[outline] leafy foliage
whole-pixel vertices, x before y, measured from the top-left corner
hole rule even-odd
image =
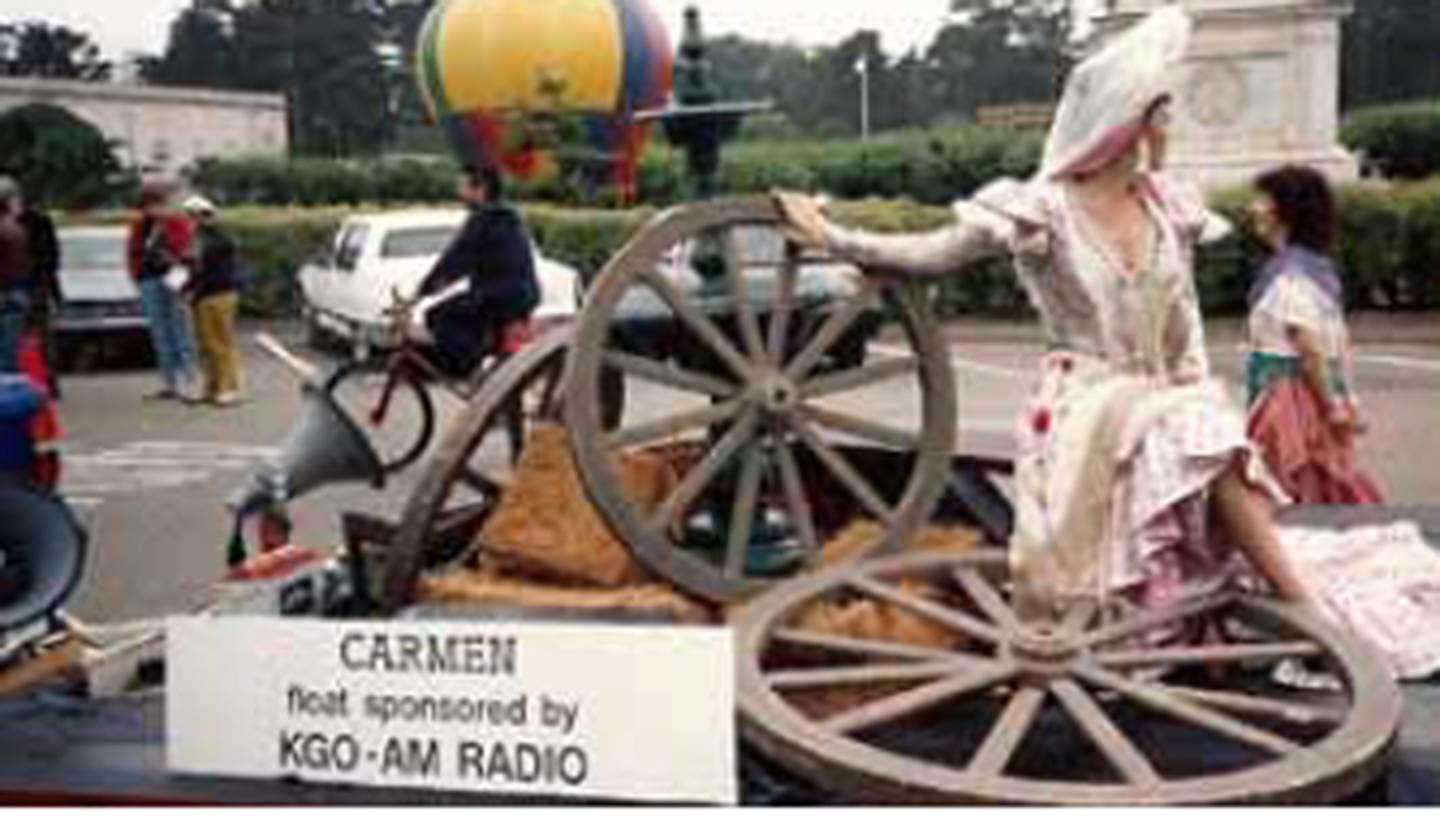
[[[103,81],[109,79],[112,69],[111,63],[101,59],[98,46],[90,40],[88,35],[63,26],[37,21],[0,24],[0,75],[15,77],[39,77],[86,81]]]
[[[718,183],[722,195],[764,192],[777,187],[821,191],[842,198],[887,197],[941,204],[970,193],[986,181],[1003,176],[1027,177],[1039,161],[1040,135],[979,128],[891,131],[867,142],[815,141],[741,142],[726,152]],[[365,160],[300,159],[203,160],[191,175],[191,182],[222,202],[284,205],[446,202],[453,197],[454,162],[448,159],[397,158]],[[640,201],[666,205],[684,199],[682,160],[672,151],[652,146],[640,166]],[[617,202],[574,182],[571,174],[559,174],[532,182],[512,185],[519,200],[590,206],[614,206]]]
[[[426,4],[390,3],[379,0],[259,0],[250,3],[227,0],[195,0],[173,21],[165,54],[142,65],[144,79],[158,85],[196,86],[285,93],[291,109],[293,145],[297,153],[334,156],[373,153],[383,146],[402,122],[415,122],[418,103],[413,84],[395,70],[414,40]]]
[[[119,178],[120,168],[111,146],[98,130],[61,108],[49,105],[35,104],[12,109],[0,115],[0,165],[19,180],[27,197],[51,206],[72,207],[89,207],[112,200],[123,179]]]
[[[1367,164],[1374,165],[1384,176],[1417,179],[1440,172],[1440,101],[1426,101],[1407,104],[1362,109],[1348,116],[1342,128],[1342,139],[1347,146],[1363,153]]]
[[[1358,0],[1343,25],[1342,56],[1342,100],[1346,110],[1440,96],[1440,60],[1436,56],[1436,44],[1440,42],[1440,14],[1436,14],[1434,4],[1423,0]]]

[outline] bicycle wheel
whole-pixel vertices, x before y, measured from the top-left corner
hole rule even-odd
[[[369,438],[386,474],[392,474],[404,469],[418,460],[428,448],[434,432],[434,408],[428,392],[422,384],[402,370],[397,373],[370,365],[354,363],[339,368],[324,387],[331,397]],[[393,384],[388,401],[384,400],[386,385],[393,376]]]

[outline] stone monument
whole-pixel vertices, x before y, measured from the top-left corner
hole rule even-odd
[[[1340,23],[1352,8],[1348,0],[1180,0],[1195,18],[1194,36],[1179,75],[1169,167],[1207,187],[1247,184],[1259,171],[1284,163],[1304,163],[1324,172],[1334,181],[1354,180],[1358,174],[1357,160],[1338,143],[1339,103]],[[1095,47],[1168,0],[1102,0],[1101,14],[1096,18]]]

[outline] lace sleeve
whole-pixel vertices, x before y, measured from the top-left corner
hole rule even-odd
[[[1164,209],[1180,233],[1193,243],[1200,244],[1214,243],[1230,235],[1234,230],[1228,219],[1209,208],[1203,193],[1195,184],[1163,174],[1152,174],[1148,178]]]
[[[957,272],[982,260],[1002,254],[1036,250],[1045,243],[1046,223],[1044,215],[1025,186],[1007,180],[990,185],[971,199],[956,203],[952,208],[956,219],[953,224],[927,233],[896,235],[883,235],[826,224],[825,235],[829,248],[838,255],[868,268],[918,276],[939,276]]]

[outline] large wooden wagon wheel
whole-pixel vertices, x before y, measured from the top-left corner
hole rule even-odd
[[[1077,604],[1063,622],[1026,625],[1010,611],[1006,556],[1001,552],[967,556],[926,554],[892,557],[833,568],[782,585],[743,609],[738,622],[738,676],[743,734],[765,754],[828,791],[868,802],[985,803],[1052,805],[1331,802],[1353,795],[1381,772],[1397,729],[1402,705],[1398,690],[1374,656],[1346,635],[1286,604],[1238,593],[1195,598],[1164,611],[1115,617],[1091,604]],[[859,604],[893,623],[898,615],[926,636],[882,640],[803,625],[818,605]],[[1295,692],[1269,680],[1277,662],[1297,658],[1339,680],[1339,691]],[[1157,633],[1211,633],[1202,646],[1187,638],[1157,644]]]
[[[566,420],[581,477],[596,507],[642,562],[677,585],[720,603],[745,598],[817,559],[825,532],[810,474],[822,473],[832,489],[827,497],[854,505],[883,528],[883,550],[924,524],[941,494],[953,447],[955,420],[954,384],[944,344],[928,315],[921,288],[859,275],[855,268],[803,256],[781,240],[776,207],[769,198],[751,197],[683,207],[660,216],[616,255],[590,292],[569,362]],[[626,451],[688,446],[698,460],[658,506],[637,503],[618,475],[617,457]],[[617,430],[603,431],[596,396],[606,373],[619,371],[626,377],[627,408]],[[897,330],[883,357],[868,355],[858,327],[886,308],[896,318]],[[884,490],[846,452],[859,449],[897,452],[900,473],[888,473]],[[698,285],[689,265],[675,263],[676,254],[698,247],[718,271],[708,285]],[[869,409],[877,392],[906,395],[901,417],[878,417]],[[772,253],[754,252],[755,235],[771,237]],[[850,288],[840,292],[822,285],[844,275]],[[791,548],[757,546],[759,539],[780,540]]]
[[[565,356],[571,336],[569,329],[555,329],[543,335],[490,373],[483,387],[451,423],[405,507],[400,524],[382,560],[378,603],[383,613],[390,614],[412,601],[418,577],[423,571],[456,564],[473,554],[477,533],[498,502],[520,453],[512,444],[514,430],[523,437],[524,428],[511,429],[515,417],[523,422],[560,421]]]

